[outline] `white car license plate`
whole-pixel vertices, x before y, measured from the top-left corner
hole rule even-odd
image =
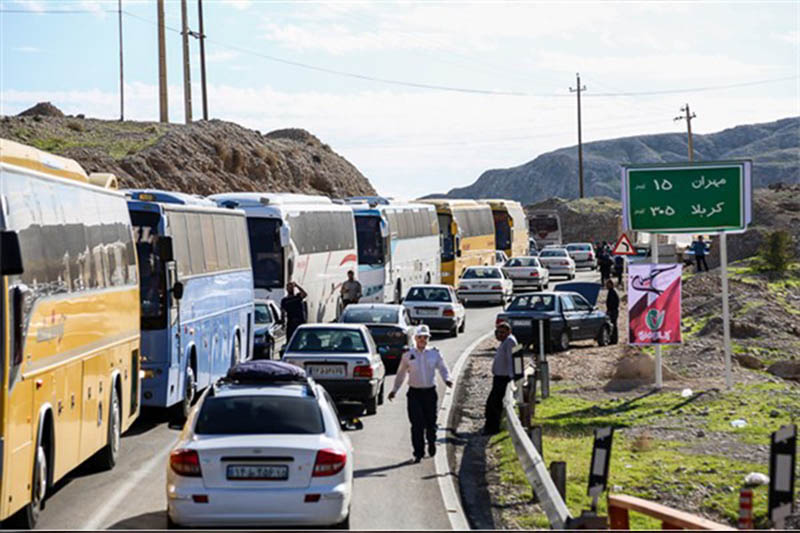
[[[344,365],[332,365],[310,364],[305,366],[305,370],[314,378],[342,378],[346,377],[346,370]]]
[[[231,480],[274,480],[276,481],[287,480],[289,475],[288,466],[284,465],[227,465],[227,478]]]
[[[513,327],[514,326],[521,326],[530,327],[532,324],[532,320],[528,319],[515,319],[511,321]]]
[[[440,310],[436,309],[417,309],[415,313],[419,316],[438,316]]]

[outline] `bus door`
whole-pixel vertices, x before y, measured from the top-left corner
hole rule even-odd
[[[379,217],[380,232],[384,258],[384,271],[388,273],[385,280],[384,287],[389,288],[394,285],[394,263],[392,251],[391,235],[387,221],[383,217]]]
[[[180,297],[182,297],[183,286],[177,279],[176,261],[168,261],[166,264],[167,286],[168,298],[167,297],[168,307],[169,325],[168,329],[169,335],[174,336],[174,341],[169,342],[174,348],[172,356],[172,360],[178,362],[179,372],[183,371],[182,356],[183,358],[180,312]],[[179,288],[176,295],[176,284]]]

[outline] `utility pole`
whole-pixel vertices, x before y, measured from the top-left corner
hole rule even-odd
[[[577,89],[570,88],[570,92],[574,92],[577,93],[577,109],[578,131],[578,148],[579,170],[579,197],[584,198],[583,158],[582,153],[581,113],[581,102],[580,98],[581,92],[587,90],[585,86],[581,86],[580,76],[578,72],[576,75],[577,81]]]
[[[164,0],[157,0],[158,38],[158,59],[159,81],[159,100],[160,122],[167,123],[168,119],[167,75],[166,64],[165,27]]]
[[[189,37],[188,22],[187,5],[186,0],[181,0],[182,24],[182,32],[181,30],[183,49],[184,92],[185,123],[189,125],[192,121],[191,85],[190,78]]]
[[[204,33],[202,0],[198,0],[199,32],[197,36],[199,40],[200,46],[201,74],[202,99],[203,111],[203,119],[208,121],[207,85],[206,84],[206,65],[205,58],[204,41],[206,37]]]
[[[693,145],[693,140],[691,126],[691,120],[697,116],[695,114],[690,112],[690,108],[688,103],[680,110],[686,114],[674,118],[674,121],[686,120],[687,125],[688,139],[688,150],[689,162],[693,162],[694,158]]]
[[[120,85],[120,121],[124,121],[124,89],[123,66],[123,45],[122,22],[122,0],[118,0],[118,16],[119,38],[119,63]]]

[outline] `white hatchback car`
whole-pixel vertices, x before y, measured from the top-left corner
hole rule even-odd
[[[566,249],[562,248],[546,248],[541,251],[538,257],[541,264],[549,270],[551,277],[558,275],[565,276],[570,280],[575,278],[576,268],[574,260],[570,256]]]
[[[503,304],[510,299],[513,293],[513,283],[500,266],[470,266],[464,270],[460,278],[458,290],[458,297],[466,304],[472,302],[492,302]]]
[[[448,285],[415,285],[410,288],[402,304],[408,309],[411,321],[428,325],[431,330],[444,330],[449,332],[451,336],[457,336],[459,332],[465,332],[466,311],[463,305],[459,300],[453,288]]]
[[[233,368],[228,375],[207,390],[192,411],[168,461],[166,487],[168,526],[207,527],[248,527],[325,526],[348,527],[353,480],[353,449],[349,437],[343,433],[333,401],[324,388],[310,379],[300,370],[276,361],[250,361]],[[266,366],[278,369],[279,380],[274,374],[259,379],[251,370]],[[248,376],[236,378],[236,372],[243,369]]]

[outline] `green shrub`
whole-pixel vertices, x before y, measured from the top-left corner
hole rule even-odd
[[[781,274],[785,273],[794,257],[794,249],[791,235],[786,230],[779,230],[769,233],[759,253],[759,261],[761,269]]]

